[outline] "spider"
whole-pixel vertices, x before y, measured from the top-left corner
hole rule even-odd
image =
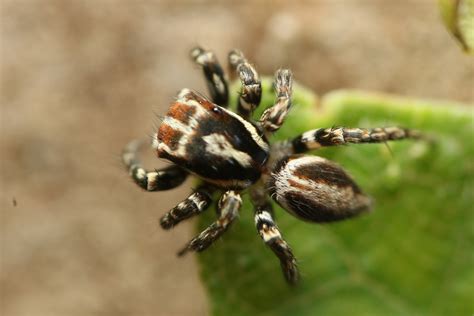
[[[190,241],[177,255],[183,255],[190,251],[200,252],[206,249],[223,235],[237,217],[242,203],[241,195],[244,191],[248,192],[254,208],[256,229],[264,242],[279,259],[285,280],[294,285],[299,279],[297,261],[290,247],[283,237],[274,219],[274,214],[270,197],[285,210],[302,220],[319,223],[338,221],[356,216],[369,210],[372,201],[340,166],[321,157],[302,155],[306,152],[328,146],[335,146],[353,143],[377,143],[408,138],[419,138],[419,133],[413,130],[396,127],[375,128],[371,129],[338,127],[313,129],[292,139],[272,144],[268,140],[282,125],[291,107],[293,76],[289,69],[277,69],[274,78],[274,89],[277,97],[274,105],[265,110],[257,122],[252,120],[252,113],[260,104],[262,89],[258,73],[239,50],[232,50],[228,56],[229,67],[240,79],[241,85],[236,114],[228,109],[229,91],[226,76],[214,53],[197,46],[191,52],[192,59],[203,70],[211,100],[191,89],[183,89],[178,94],[153,137],[152,146],[158,157],[166,159],[172,163],[169,167],[158,170],[148,171],[141,164],[138,158],[140,142],[134,140],[125,147],[122,157],[131,177],[138,186],[148,191],[158,191],[171,189],[181,185],[190,174],[198,177],[201,181],[190,195],[164,215],[159,222],[163,229],[170,229],[180,222],[203,212],[210,206],[214,192],[221,194],[218,203],[217,220]]]

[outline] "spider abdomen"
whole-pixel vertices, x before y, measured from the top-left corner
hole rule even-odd
[[[323,158],[315,156],[294,156],[281,160],[273,171],[268,185],[272,196],[277,203],[294,215],[304,220],[315,222],[330,222],[344,219],[355,216],[370,208],[370,200],[344,171],[341,167]]]
[[[167,159],[197,175],[209,182],[226,189],[244,189],[258,180],[269,153],[269,146],[255,126],[245,120],[236,114],[209,101],[200,95],[185,88],[178,96],[177,100],[172,104],[160,127],[156,136],[155,146],[159,157]]]

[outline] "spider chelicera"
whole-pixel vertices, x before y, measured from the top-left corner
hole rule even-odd
[[[218,219],[188,243],[178,254],[182,255],[189,251],[203,251],[221,236],[236,218],[242,203],[241,194],[246,189],[254,206],[256,229],[266,245],[273,251],[280,261],[285,279],[293,285],[299,278],[297,262],[289,245],[283,238],[275,222],[270,196],[284,209],[302,220],[321,223],[341,220],[355,216],[369,210],[371,201],[341,167],[321,157],[302,155],[308,151],[327,146],[334,146],[352,143],[377,143],[408,138],[419,138],[419,132],[397,127],[375,128],[371,129],[336,127],[311,130],[289,140],[272,144],[268,140],[282,125],[291,107],[293,77],[290,70],[280,69],[275,73],[274,88],[276,95],[275,104],[264,111],[258,122],[252,121],[251,115],[261,101],[261,82],[255,69],[237,49],[228,54],[229,67],[240,77],[241,89],[237,106],[237,114],[227,109],[229,98],[228,84],[223,70],[214,54],[198,46],[191,51],[191,57],[202,69],[206,80],[211,100],[196,92],[188,89],[181,90],[172,104],[153,138],[152,146],[159,157],[171,161],[172,165],[164,169],[149,171],[143,168],[137,157],[140,142],[134,140],[123,151],[123,161],[136,184],[148,191],[159,191],[174,188],[183,183],[190,173],[202,180],[190,195],[162,217],[159,224],[168,230],[183,220],[203,212],[210,206],[214,192],[222,192],[218,205]]]

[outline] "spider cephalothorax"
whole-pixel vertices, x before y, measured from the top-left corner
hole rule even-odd
[[[171,189],[182,184],[190,173],[203,180],[193,193],[162,217],[159,224],[165,229],[170,229],[181,221],[204,211],[211,205],[213,192],[222,192],[218,205],[218,219],[192,240],[179,254],[204,250],[222,235],[237,216],[242,202],[240,194],[247,189],[254,207],[256,228],[262,239],[279,258],[285,278],[289,283],[295,283],[299,277],[296,260],[274,221],[270,196],[284,209],[301,219],[313,222],[329,222],[346,219],[362,213],[370,208],[370,200],[340,166],[321,157],[302,155],[308,151],[327,146],[334,146],[351,143],[377,143],[420,136],[415,131],[394,127],[368,129],[356,128],[321,128],[309,131],[287,141],[271,144],[267,139],[281,127],[292,104],[292,73],[285,69],[278,70],[275,75],[274,87],[277,97],[274,105],[264,111],[258,122],[252,121],[251,115],[260,102],[262,89],[257,72],[240,51],[230,51],[228,63],[241,80],[242,87],[238,98],[237,113],[227,109],[229,94],[227,82],[223,70],[213,53],[199,47],[191,50],[191,57],[202,67],[209,89],[211,100],[192,90],[183,89],[172,104],[153,138],[153,146],[159,157],[169,160],[172,165],[164,169],[152,171],[145,170],[137,158],[139,142],[131,142],[123,151],[123,160],[135,182],[145,190],[152,191]]]
[[[179,94],[177,99],[171,106],[156,135],[156,148],[159,157],[167,159],[199,176],[209,182],[223,188],[232,189],[245,189],[260,178],[263,166],[267,160],[269,152],[269,145],[259,132],[256,127],[236,114],[224,108],[214,104],[202,96],[188,89],[184,89]]]

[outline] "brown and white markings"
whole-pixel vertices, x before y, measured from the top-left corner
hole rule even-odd
[[[269,146],[255,126],[234,113],[209,101],[194,91],[184,88],[179,94],[177,100],[172,104],[159,129],[154,142],[158,156],[169,160],[204,179],[209,182],[222,187],[240,189],[244,189],[260,178],[261,173],[269,152]]]
[[[355,216],[369,209],[371,203],[369,198],[365,196],[357,185],[341,167],[323,158],[316,156],[292,156],[279,162],[277,167],[273,171],[268,185],[270,194],[279,205],[301,219],[316,222],[330,222],[344,219]]]
[[[225,74],[213,53],[198,46],[191,51],[191,58],[202,68],[208,87],[211,100],[190,89],[183,89],[171,105],[152,141],[152,145],[158,156],[172,162],[170,166],[164,169],[149,171],[142,167],[137,154],[140,142],[131,142],[123,151],[122,159],[135,183],[146,191],[154,191],[170,189],[183,183],[189,174],[197,176],[202,182],[189,196],[161,218],[160,223],[164,229],[170,229],[183,220],[204,212],[211,205],[213,193],[222,194],[218,204],[218,219],[194,238],[180,251],[179,256],[191,251],[203,251],[225,233],[237,217],[242,204],[241,193],[247,190],[254,208],[256,230],[263,241],[279,260],[285,280],[294,285],[299,279],[297,261],[289,245],[284,239],[274,219],[270,196],[284,209],[302,220],[313,222],[332,222],[356,216],[369,210],[372,202],[341,167],[321,157],[300,155],[308,151],[322,147],[356,143],[378,143],[409,138],[421,138],[420,133],[409,129],[390,127],[368,129],[339,127],[315,129],[304,133],[291,140],[270,144],[268,138],[281,127],[291,107],[293,79],[291,71],[282,68],[276,72],[274,85],[276,94],[275,104],[264,111],[259,120],[252,121],[252,113],[260,104],[262,90],[258,73],[239,50],[232,50],[228,57],[230,68],[239,75],[242,86],[236,107],[238,114],[226,109],[229,100],[228,85]]]

